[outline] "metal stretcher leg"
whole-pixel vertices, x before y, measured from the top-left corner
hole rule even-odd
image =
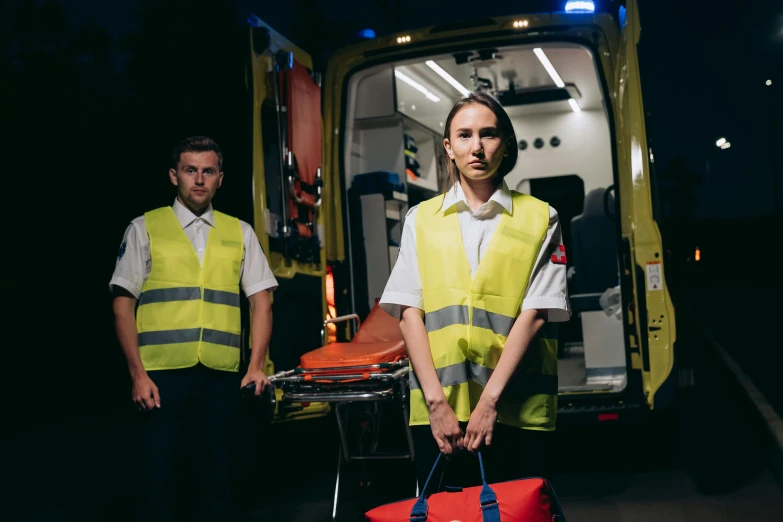
[[[342,465],[342,442],[338,449],[338,455],[337,470],[335,484],[334,496],[333,503],[332,518],[333,522],[336,518],[337,512],[338,499],[340,480],[340,476]]]
[[[409,410],[409,403],[405,387],[403,385],[402,390],[402,405],[403,421],[405,428],[405,432],[409,450],[409,455],[412,462],[415,460],[415,454],[412,433],[409,422],[410,415]],[[418,490],[418,484],[417,486],[417,492]]]
[[[287,404],[306,402],[327,402],[332,403],[339,433],[338,463],[334,489],[332,520],[341,520],[356,507],[350,497],[355,496],[350,492],[356,484],[370,489],[369,471],[365,466],[372,460],[414,460],[413,437],[409,422],[408,360],[400,360],[394,362],[332,368],[309,369],[301,368],[277,373],[269,378],[274,386],[282,388],[283,394],[278,410]],[[405,446],[395,448],[396,451],[379,451],[382,419],[386,405],[394,405],[399,400],[399,413],[393,413],[391,418],[399,418],[404,424]],[[358,446],[351,450],[351,445],[356,446],[351,435],[357,426],[359,427]],[[350,463],[355,463],[361,470],[358,477],[354,477],[356,469]],[[343,499],[348,501],[347,505],[340,502],[341,490]],[[399,446],[402,441],[398,441],[394,446]]]

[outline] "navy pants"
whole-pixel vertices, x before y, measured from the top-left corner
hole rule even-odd
[[[549,479],[554,432],[526,430],[496,423],[491,445],[481,449],[488,484],[528,477],[541,477]],[[429,491],[434,492],[443,486],[471,487],[481,484],[481,479],[478,458],[465,450],[452,454],[439,468],[433,476],[435,483],[430,485]],[[422,489],[440,451],[436,443],[429,425],[412,427],[415,456],[415,464],[419,487]],[[464,434],[468,423],[460,423]]]
[[[233,504],[231,483],[236,472],[237,426],[241,409],[240,378],[238,373],[213,370],[200,364],[194,367],[183,369],[150,371],[149,375],[160,391],[161,408],[139,413],[141,452],[139,480],[136,485],[137,520],[148,522],[185,520],[226,521],[235,515]]]

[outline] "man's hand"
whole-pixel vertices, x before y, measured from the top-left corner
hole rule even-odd
[[[475,453],[483,444],[490,446],[497,416],[496,404],[492,400],[487,400],[482,396],[471,415],[469,421],[466,431],[465,442],[465,446],[471,453]]]
[[[463,434],[456,416],[448,403],[444,400],[429,407],[429,417],[431,430],[440,450],[442,454],[449,455],[464,448]]]
[[[251,383],[255,384],[254,395],[259,396],[270,383],[267,376],[265,374],[262,369],[249,369],[242,380],[240,388],[242,388]]]
[[[137,407],[141,411],[150,411],[156,408],[161,408],[161,403],[158,388],[148,375],[145,373],[133,379],[132,398]]]

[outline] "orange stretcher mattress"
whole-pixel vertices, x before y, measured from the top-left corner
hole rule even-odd
[[[394,362],[404,358],[406,354],[405,346],[400,329],[398,320],[392,317],[376,305],[371,311],[350,343],[333,343],[309,352],[300,357],[301,369],[335,368]]]

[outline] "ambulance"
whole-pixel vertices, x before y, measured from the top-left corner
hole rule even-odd
[[[661,234],[654,217],[653,156],[647,141],[637,48],[641,32],[637,0],[603,1],[554,0],[545,2],[520,2],[523,12],[516,16],[484,17],[375,37],[373,33],[331,55],[325,71],[314,70],[312,57],[255,16],[248,17],[250,50],[246,76],[252,110],[253,224],[280,286],[274,295],[274,330],[267,363],[268,374],[298,367],[301,355],[333,341],[349,341],[378,302],[397,257],[407,209],[448,189],[442,142],[445,118],[454,103],[473,90],[493,95],[510,115],[518,138],[519,162],[505,179],[509,187],[548,202],[559,214],[566,252],[556,252],[567,264],[571,321],[559,324],[558,383],[558,423],[636,420],[673,403],[677,386],[675,314],[666,281]],[[327,415],[328,403],[282,401],[278,390],[275,418],[277,422]]]

